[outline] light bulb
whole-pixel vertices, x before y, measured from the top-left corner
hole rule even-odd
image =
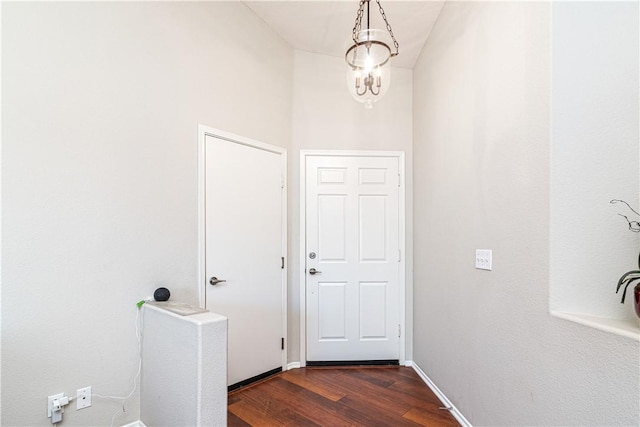
[[[368,54],[365,58],[364,63],[364,69],[366,73],[366,74],[370,74],[373,69],[375,64],[374,63],[373,58],[369,55]]]

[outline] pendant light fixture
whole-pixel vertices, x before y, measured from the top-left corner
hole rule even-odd
[[[390,58],[398,55],[399,45],[394,36],[390,25],[379,0],[375,0],[387,30],[370,29],[370,0],[360,0],[352,35],[345,57],[347,64],[347,82],[349,91],[356,100],[365,104],[365,108],[371,109],[374,103],[384,96],[390,86]],[[364,17],[366,21],[366,30],[361,25]],[[390,46],[394,47],[393,53]]]

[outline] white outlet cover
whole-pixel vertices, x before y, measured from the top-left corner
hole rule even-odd
[[[80,389],[77,390],[76,399],[77,404],[76,405],[76,410],[84,409],[91,406],[91,386]]]

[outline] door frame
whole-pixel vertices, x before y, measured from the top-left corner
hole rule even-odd
[[[288,273],[287,250],[287,200],[288,196],[287,183],[287,150],[283,148],[200,124],[198,128],[198,258],[197,278],[199,301],[200,307],[206,308],[206,233],[206,166],[205,145],[206,137],[209,136],[235,143],[274,153],[281,156],[282,188],[282,234],[281,239],[282,255],[285,259],[284,266],[282,270],[281,297],[282,323],[282,332],[284,339],[284,347],[282,351],[282,370],[286,370],[287,364],[288,342],[287,320],[288,316],[287,299],[287,277]]]
[[[306,158],[314,156],[355,157],[388,157],[397,158],[399,163],[400,184],[399,199],[399,246],[401,253],[398,282],[398,313],[401,331],[399,339],[399,364],[404,365],[406,361],[406,339],[407,335],[406,314],[406,262],[408,254],[406,246],[406,214],[405,153],[401,151],[338,150],[300,150],[300,239],[299,262],[300,302],[300,367],[306,367],[306,319],[307,315],[306,306],[306,190]]]

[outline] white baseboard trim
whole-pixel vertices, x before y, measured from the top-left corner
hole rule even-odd
[[[301,363],[299,362],[292,362],[287,364],[287,370],[296,369],[301,368]]]
[[[139,421],[135,421],[122,426],[120,427],[146,427],[146,426],[142,421],[138,420]]]
[[[449,411],[454,418],[459,422],[461,426],[466,427],[473,427],[472,425],[464,416],[446,396],[435,384],[426,374],[419,366],[412,361],[406,361],[405,365],[414,369],[414,370],[426,384],[434,393],[447,409],[449,407]]]

